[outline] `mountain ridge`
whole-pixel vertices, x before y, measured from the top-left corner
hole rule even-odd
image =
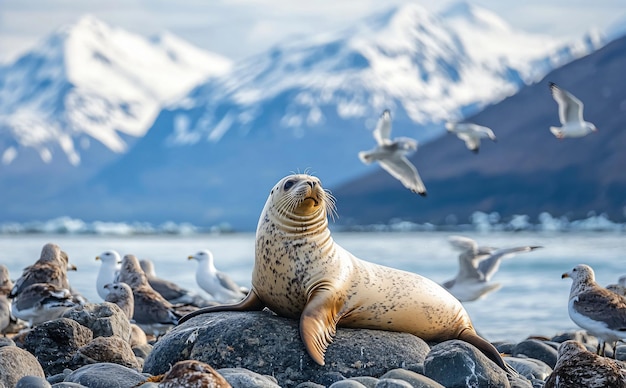
[[[394,115],[394,135],[416,137],[423,143],[441,135],[443,119],[468,115],[510,94],[545,71],[586,53],[602,43],[592,34],[582,41],[562,45],[555,40],[512,31],[507,39],[517,39],[519,50],[496,56],[502,41],[490,52],[480,54],[466,47],[472,39],[485,39],[492,24],[483,23],[472,36],[469,22],[455,30],[450,23],[416,5],[409,5],[367,18],[363,22],[345,30],[279,44],[265,53],[238,62],[226,73],[199,84],[181,99],[167,100],[167,105],[154,114],[155,119],[145,135],[138,137],[113,129],[129,148],[127,152],[113,154],[99,141],[87,142],[78,167],[54,157],[48,164],[33,170],[29,177],[8,170],[22,163],[21,172],[33,166],[19,160],[24,150],[7,165],[0,165],[0,184],[22,185],[3,195],[8,202],[23,201],[20,205],[0,213],[0,217],[17,219],[35,216],[50,218],[63,215],[89,220],[187,221],[202,225],[229,222],[238,228],[252,229],[266,196],[263,189],[291,171],[310,169],[324,178],[327,185],[334,186],[368,170],[356,157],[357,152],[372,146],[371,130],[375,124],[379,107],[391,108]],[[64,155],[64,149],[55,142],[48,150],[52,155]],[[0,152],[13,141],[3,138],[0,126]],[[82,147],[84,138],[72,138],[76,149]],[[165,47],[163,56],[168,56],[168,38],[158,41]],[[122,117],[133,109],[130,105],[120,110]],[[88,97],[84,99],[89,106],[99,106]],[[254,189],[240,189],[243,180]],[[108,61],[96,55],[100,67]],[[33,189],[39,186],[47,187],[40,192]]]
[[[499,138],[496,144],[483,140],[479,155],[472,155],[454,135],[447,135],[428,144],[411,157],[421,174],[430,195],[426,200],[416,199],[383,171],[377,171],[332,189],[338,201],[338,212],[345,225],[387,223],[394,217],[420,223],[444,224],[450,218],[463,222],[468,221],[474,211],[497,212],[503,220],[510,220],[517,214],[526,214],[534,221],[543,212],[575,219],[586,218],[590,212],[605,213],[612,221],[623,222],[626,218],[626,175],[623,170],[626,160],[622,150],[626,145],[626,137],[622,123],[626,122],[626,95],[623,91],[626,81],[620,69],[626,64],[626,38],[620,38],[592,54],[568,64],[550,73],[539,83],[525,87],[516,94],[466,120],[491,127]],[[548,82],[553,82],[574,94],[585,103],[584,118],[594,123],[600,130],[583,138],[558,140],[548,130],[549,126],[558,124],[558,106],[549,93]]]

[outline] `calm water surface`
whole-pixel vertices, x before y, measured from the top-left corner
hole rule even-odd
[[[503,288],[481,300],[464,304],[478,331],[491,341],[507,340],[518,341],[530,335],[542,335],[551,336],[562,331],[578,329],[567,316],[567,301],[571,279],[561,279],[561,274],[579,263],[587,263],[595,269],[597,281],[602,285],[616,283],[619,276],[626,273],[626,236],[622,233],[519,233],[463,233],[463,235],[476,239],[480,245],[503,247],[522,245],[540,245],[545,248],[529,253],[521,254],[503,262],[493,281],[501,283]],[[196,261],[187,261],[187,256],[201,249],[210,249],[214,254],[217,268],[228,273],[241,284],[249,286],[254,257],[254,234],[233,234],[229,235],[161,236],[127,236],[35,235],[0,235],[0,263],[7,265],[13,279],[19,277],[23,268],[36,260],[43,245],[52,241],[66,251],[79,271],[69,273],[70,283],[90,301],[101,302],[95,290],[95,282],[100,263],[94,258],[105,250],[114,249],[123,254],[130,253],[153,260],[158,275],[203,294],[195,282]],[[457,254],[447,242],[448,232],[412,232],[408,233],[334,233],[334,240],[362,259],[418,273],[440,283],[452,278],[457,270]]]

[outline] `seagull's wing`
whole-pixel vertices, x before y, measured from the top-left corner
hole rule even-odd
[[[558,104],[559,108],[559,117],[561,124],[565,125],[568,122],[583,121],[583,105],[581,101],[570,93],[560,88],[555,83],[550,83],[550,89],[553,97]]]
[[[470,238],[456,235],[448,236],[448,242],[455,248],[463,252],[467,251],[470,252],[474,252],[477,250],[478,246],[477,242]]]
[[[410,163],[406,157],[397,154],[393,154],[388,158],[379,160],[381,167],[387,171],[391,175],[402,183],[406,187],[410,190],[424,196],[426,195],[426,189],[415,167]]]
[[[476,257],[470,252],[464,252],[459,255],[459,272],[456,279],[456,283],[473,282],[480,281],[485,282],[484,276],[477,268],[475,264],[476,262]]]
[[[216,276],[219,281],[220,285],[224,288],[236,293],[241,293],[240,286],[235,283],[229,276],[222,272],[217,271]]]
[[[373,135],[378,145],[384,145],[390,143],[391,125],[391,116],[389,111],[385,110],[381,115],[374,130]]]
[[[495,141],[496,137],[492,129],[488,127],[475,124],[472,124],[472,128],[475,133],[479,134],[483,137],[487,137]]]
[[[507,248],[502,249],[498,249],[492,252],[483,260],[478,263],[478,271],[483,274],[486,281],[489,281],[499,268],[502,259],[512,256],[517,253],[528,252],[541,247],[535,246],[525,246],[521,247]]]
[[[460,132],[461,133],[457,133],[457,135],[460,139],[464,141],[467,148],[472,151],[477,152],[478,152],[480,145],[480,138],[474,135],[472,135],[468,133]]]
[[[610,291],[598,286],[578,294],[572,306],[579,312],[594,320],[604,322],[610,328],[614,330],[619,330],[626,331],[626,299]]]

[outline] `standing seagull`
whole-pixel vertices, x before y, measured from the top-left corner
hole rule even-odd
[[[157,337],[165,332],[177,324],[180,314],[175,311],[174,306],[153,289],[149,283],[147,277],[142,269],[136,256],[127,254],[123,258],[118,280],[127,284],[131,287],[133,293],[134,303],[133,321],[147,333],[152,334]]]
[[[241,287],[234,282],[228,275],[216,269],[214,262],[213,254],[208,250],[202,250],[193,255],[188,256],[188,260],[198,260],[198,266],[196,272],[196,282],[202,289],[208,293],[217,301],[223,303],[239,301],[246,296]]]
[[[550,127],[550,130],[557,138],[562,139],[566,137],[581,137],[597,130],[596,126],[592,123],[583,120],[583,103],[573,95],[565,90],[560,88],[555,83],[550,82],[549,86],[553,97],[558,104],[559,108],[559,119],[562,127]]]
[[[94,259],[102,262],[97,276],[96,283],[97,293],[104,301],[109,291],[105,286],[110,283],[113,283],[119,272],[121,264],[121,258],[118,252],[114,250],[107,250]]]
[[[17,295],[11,302],[11,312],[13,316],[24,321],[28,321],[31,328],[43,322],[61,317],[66,310],[77,305],[72,299],[72,295],[68,289],[61,288],[55,285],[47,283],[34,283],[23,289]]]
[[[456,134],[457,137],[465,142],[466,147],[471,151],[477,154],[480,148],[480,138],[488,138],[495,142],[496,142],[496,136],[490,128],[472,123],[459,123],[449,122],[444,125],[448,131],[448,132]]]
[[[5,265],[1,264],[0,265],[0,295],[4,295],[7,296],[11,293],[10,292],[13,287],[13,282],[11,281],[8,269]]]
[[[602,357],[590,352],[581,344],[573,340],[567,340],[560,345],[558,349],[558,356],[557,361],[553,370],[546,380],[544,388],[577,388],[581,387],[590,388],[622,388],[626,386],[626,373],[618,363],[613,360]]]
[[[529,252],[542,247],[538,246],[526,246],[498,249],[498,248],[478,246],[477,242],[469,238],[461,236],[450,236],[449,241],[452,246],[461,252],[458,257],[459,265],[459,270],[455,278],[443,283],[444,287],[458,299],[462,302],[467,302],[476,300],[484,297],[488,294],[501,288],[501,283],[491,283],[490,280],[499,268],[502,259],[510,257],[517,253]]]
[[[175,305],[178,304],[187,304],[199,307],[203,307],[207,306],[209,302],[200,296],[172,282],[157,276],[155,270],[153,262],[148,259],[140,259],[140,265],[147,277],[149,283],[152,288],[171,303]]]
[[[374,161],[378,161],[382,168],[395,178],[399,180],[406,188],[422,196],[427,196],[427,191],[415,167],[406,157],[406,155],[417,150],[418,143],[414,139],[403,137],[390,140],[391,126],[391,116],[389,110],[384,110],[379,119],[373,135],[377,143],[375,148],[368,151],[361,151],[358,155],[361,161],[366,164],[370,164]]]
[[[614,343],[619,340],[626,339],[626,301],[623,297],[600,286],[595,281],[595,275],[593,269],[587,265],[581,264],[576,266],[570,271],[562,274],[562,278],[571,278],[573,282],[570,291],[568,307],[568,312],[572,321],[598,339],[597,354],[604,355],[606,342]]]
[[[67,270],[76,270],[75,266],[69,264],[68,256],[66,252],[62,251],[58,245],[51,243],[44,245],[41,252],[40,257],[34,264],[25,268],[21,276],[15,283],[8,298],[14,298],[23,290],[29,286],[36,283],[48,283],[60,288],[69,290],[70,286],[67,276]]]

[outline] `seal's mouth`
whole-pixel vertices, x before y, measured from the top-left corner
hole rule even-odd
[[[319,206],[319,201],[315,198],[310,196],[305,198],[304,198],[303,202],[308,200],[313,201],[314,205],[312,206]]]

